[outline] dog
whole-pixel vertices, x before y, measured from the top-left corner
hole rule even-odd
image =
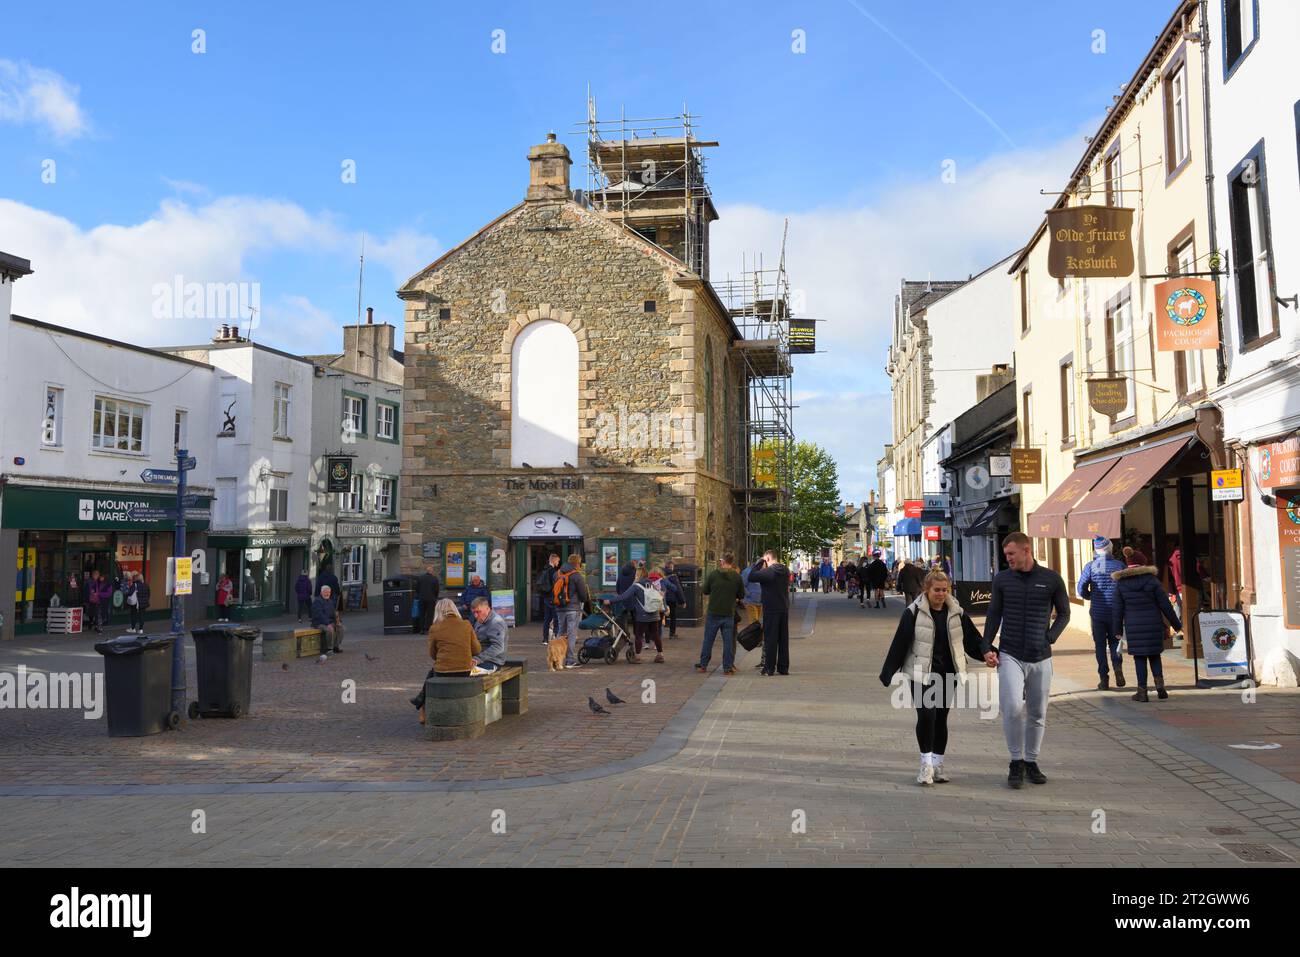
[[[564,664],[568,648],[567,638],[552,638],[548,641],[547,662],[549,671],[559,671],[564,670]]]

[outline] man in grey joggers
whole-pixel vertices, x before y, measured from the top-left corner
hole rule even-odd
[[[1026,775],[1033,784],[1045,784],[1047,779],[1037,764],[1044,733],[1052,673],[1051,646],[1063,631],[1070,618],[1070,602],[1064,582],[1058,573],[1034,562],[1031,539],[1018,531],[1005,536],[1003,548],[1009,567],[994,577],[982,648],[987,666],[998,668],[999,700],[1010,759],[1008,786],[1021,789]],[[995,650],[993,641],[1001,631],[1001,641]]]

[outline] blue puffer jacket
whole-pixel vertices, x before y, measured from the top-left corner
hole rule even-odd
[[[1113,602],[1112,623],[1116,633],[1123,631],[1127,642],[1129,654],[1136,656],[1158,656],[1163,650],[1166,621],[1176,629],[1181,630],[1181,623],[1156,575],[1156,568],[1152,566],[1133,566],[1112,573],[1116,586]]]
[[[1116,583],[1112,576],[1114,572],[1125,570],[1124,563],[1108,555],[1099,562],[1096,558],[1085,566],[1077,584],[1077,595],[1090,602],[1089,610],[1091,618],[1109,621],[1112,617],[1114,595],[1116,588]]]

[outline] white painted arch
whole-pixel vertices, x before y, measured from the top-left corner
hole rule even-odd
[[[579,419],[579,349],[576,337],[566,324],[549,319],[529,323],[514,340],[511,353],[511,466],[518,468],[527,465],[537,468],[564,467],[565,463],[577,466]]]

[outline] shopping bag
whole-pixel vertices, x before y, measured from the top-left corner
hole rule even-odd
[[[748,651],[751,651],[762,643],[763,637],[761,623],[757,622],[752,622],[744,628],[737,634],[736,639],[739,644]]]

